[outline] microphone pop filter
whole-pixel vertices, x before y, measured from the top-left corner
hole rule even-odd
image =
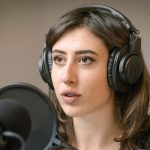
[[[30,116],[28,112],[19,102],[12,100],[6,99],[2,99],[4,100],[0,100],[0,122],[1,130],[4,131],[9,131],[17,133],[22,136],[23,139],[26,140],[30,132],[31,127],[31,123]],[[26,130],[22,129],[25,128]]]
[[[42,150],[48,147],[52,146],[52,145],[57,134],[57,116],[54,108],[50,101],[49,97],[36,87],[33,86],[28,84],[22,83],[16,83],[18,84],[13,84],[5,86],[1,88],[0,89],[0,101],[10,100],[19,103],[28,111],[31,121],[31,127],[30,132],[26,141],[25,148],[25,150]],[[26,130],[26,127],[22,126],[23,130]],[[21,119],[23,120],[26,118],[22,117]]]

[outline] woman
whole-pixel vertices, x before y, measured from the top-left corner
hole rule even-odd
[[[148,114],[149,100],[149,93],[150,89],[149,82],[149,74],[141,52],[140,38],[137,36],[138,32],[129,19],[119,12],[109,7],[100,5],[93,5],[91,6],[87,6],[70,11],[61,17],[50,29],[46,38],[46,46],[45,50],[49,53],[45,57],[49,66],[48,70],[49,74],[45,80],[54,91],[53,93],[56,94],[57,99],[51,98],[57,110],[59,121],[59,131],[64,140],[79,150],[131,150],[150,149],[148,140],[150,128],[150,118]]]

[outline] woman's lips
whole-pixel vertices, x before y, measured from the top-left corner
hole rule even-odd
[[[78,101],[78,100],[81,95],[81,94],[71,91],[65,91],[61,93],[62,99],[64,102],[70,104],[75,102]]]

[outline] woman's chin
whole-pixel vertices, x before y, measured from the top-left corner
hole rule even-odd
[[[66,109],[67,108],[63,109],[64,112],[67,116],[72,117],[76,117],[81,116],[82,112],[77,109],[73,108],[68,108]]]

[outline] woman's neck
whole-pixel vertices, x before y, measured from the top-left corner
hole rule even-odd
[[[115,142],[114,143],[114,138],[120,135],[121,133],[121,131],[115,120],[114,113],[113,109],[109,109],[111,108],[108,109],[98,110],[89,114],[85,116],[79,117],[74,117],[73,120],[74,128],[76,139],[75,143],[74,143],[78,148],[78,150],[111,150],[118,150],[119,148],[119,143]]]

